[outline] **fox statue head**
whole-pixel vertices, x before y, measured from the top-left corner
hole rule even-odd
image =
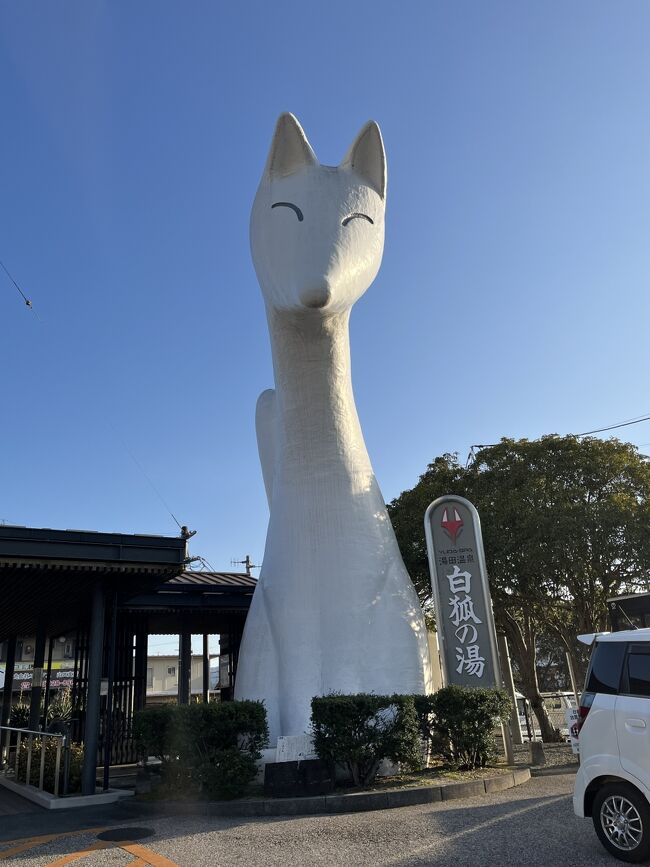
[[[324,166],[319,163],[297,119],[288,112],[278,119],[266,166],[253,205],[250,228],[252,257],[267,307],[278,312],[301,312],[323,315],[348,311],[373,281],[380,267],[384,241],[384,220],[386,189],[386,160],[380,129],[373,120],[362,128],[339,167]]]

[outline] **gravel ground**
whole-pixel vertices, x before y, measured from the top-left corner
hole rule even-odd
[[[84,865],[124,865],[136,863],[206,867],[329,867],[485,867],[496,865],[535,867],[588,867],[615,863],[599,845],[590,821],[575,818],[570,800],[574,779],[573,773],[535,778],[528,783],[498,794],[459,801],[367,813],[291,818],[248,819],[190,818],[129,821],[130,825],[152,827],[157,833],[140,844],[168,861],[147,860],[147,853],[115,849],[89,852],[83,859]],[[22,867],[45,867],[96,842],[96,834],[86,831],[67,836],[15,855],[4,861]],[[0,843],[0,860],[7,851],[8,843]]]
[[[560,743],[543,744],[544,751],[546,758],[546,767],[553,766],[562,766],[572,764],[578,765],[578,756],[573,754],[572,749],[570,744]],[[530,765],[530,747],[528,743],[514,746],[515,759],[516,765]]]

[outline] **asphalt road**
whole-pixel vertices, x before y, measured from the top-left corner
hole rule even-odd
[[[576,867],[618,863],[603,851],[588,820],[578,820],[573,813],[571,802],[574,774],[539,777],[506,792],[461,801],[365,813],[289,818],[223,819],[215,818],[141,819],[119,824],[143,826],[155,830],[155,835],[131,844],[98,850],[97,830],[63,834],[48,841],[20,840],[0,842],[0,862],[28,867],[69,864],[80,858],[80,865],[142,865],[194,867],[274,867],[339,867],[425,867],[481,867],[509,865]]]

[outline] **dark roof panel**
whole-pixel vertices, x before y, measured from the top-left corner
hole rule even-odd
[[[254,589],[257,584],[257,578],[246,573],[214,572],[203,571],[199,572],[185,571],[165,583],[169,585],[174,584],[213,587],[241,587]]]

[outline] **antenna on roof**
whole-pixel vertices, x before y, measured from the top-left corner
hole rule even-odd
[[[244,560],[240,561],[231,560],[231,565],[245,565],[246,572],[247,576],[251,577],[252,573],[251,570],[254,569],[261,568],[251,562],[250,555],[247,554]]]

